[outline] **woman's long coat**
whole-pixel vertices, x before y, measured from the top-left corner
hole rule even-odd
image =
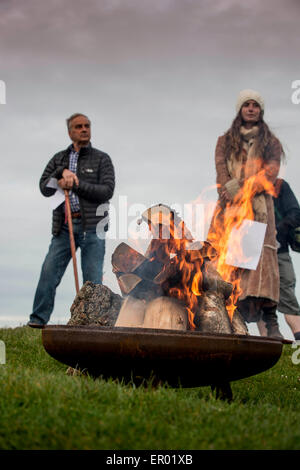
[[[276,233],[273,200],[270,194],[265,193],[265,197],[267,210],[267,227],[262,251],[258,265],[256,270],[240,269],[242,293],[238,300],[242,300],[249,296],[264,298],[278,303],[279,299],[279,276],[277,256],[277,250]],[[232,176],[229,173],[225,153],[225,136],[221,136],[218,140],[215,153],[215,159],[218,189],[220,195],[222,190],[228,182],[233,182]],[[280,142],[274,137],[271,142],[271,157],[268,163],[274,164],[276,175],[274,174],[275,179],[278,173],[280,165],[282,150]],[[217,208],[222,207],[222,201],[220,196],[217,204]],[[225,210],[223,205],[223,211]]]

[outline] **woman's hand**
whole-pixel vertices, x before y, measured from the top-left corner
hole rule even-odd
[[[274,184],[279,173],[280,168],[280,164],[276,161],[270,161],[272,162],[265,163],[264,166],[265,174],[266,178]]]
[[[224,187],[220,189],[220,196],[223,203],[228,203],[233,201],[233,199],[230,194],[225,187]]]
[[[255,194],[259,194],[266,190],[265,189],[264,185],[258,181],[254,181],[252,188],[252,189],[254,193]]]

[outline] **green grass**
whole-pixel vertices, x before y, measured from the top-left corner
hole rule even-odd
[[[41,340],[41,331],[23,327],[21,328],[0,330],[0,339],[6,343],[6,365],[0,365],[0,449],[104,449],[127,450],[150,449],[154,450],[199,449],[300,449],[300,365],[294,365],[291,360],[293,349],[287,344],[279,361],[273,368],[259,375],[232,383],[234,400],[231,404],[214,399],[209,387],[194,389],[174,389],[164,386],[156,388],[143,388],[99,379],[95,380],[88,376],[66,376],[66,366],[52,359],[44,350]]]

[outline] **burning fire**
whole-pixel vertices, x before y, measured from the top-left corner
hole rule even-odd
[[[163,242],[164,252],[167,258],[171,258],[171,255],[176,254],[172,259],[173,263],[179,268],[180,275],[180,286],[171,286],[168,291],[168,295],[182,301],[186,306],[188,314],[188,321],[190,329],[195,329],[194,318],[198,305],[198,301],[197,297],[201,294],[199,287],[202,283],[202,275],[201,266],[204,259],[198,259],[194,262],[191,262],[191,256],[186,247],[187,243],[192,242],[192,236],[185,226],[184,221],[180,221],[178,225],[175,224],[172,211],[169,215],[160,213],[158,224],[155,224],[153,219],[151,219],[150,229],[159,233],[159,243]],[[162,226],[167,227],[169,232],[169,239],[163,241],[161,238]]]
[[[254,196],[264,191],[274,196],[275,192],[273,184],[267,178],[265,169],[263,169],[257,174],[247,179],[235,197],[232,203],[226,203],[225,211],[220,205],[216,212],[212,222],[212,229],[209,235],[209,241],[215,247],[217,254],[213,261],[215,262],[217,270],[225,281],[230,282],[233,286],[233,291],[226,305],[230,320],[232,320],[236,306],[237,301],[242,292],[240,285],[241,280],[239,276],[240,272],[239,268],[227,264],[226,259],[228,248],[229,239],[233,229],[238,229],[245,219],[254,220],[254,215],[252,203]],[[242,239],[235,239],[235,243],[234,249],[238,258],[242,260],[244,255],[241,244]]]
[[[229,239],[233,229],[238,229],[245,219],[254,220],[254,215],[252,203],[254,196],[260,192],[265,191],[273,196],[275,193],[273,184],[266,178],[266,170],[262,169],[258,174],[247,179],[234,199],[232,203],[226,203],[225,210],[219,207],[213,219],[208,239],[213,248],[208,250],[207,255],[223,279],[233,285],[233,291],[226,303],[227,312],[230,319],[232,321],[237,301],[242,292],[241,288],[240,269],[226,263]],[[177,263],[182,274],[181,287],[170,288],[169,295],[183,301],[187,305],[190,328],[194,329],[195,325],[193,320],[198,306],[198,297],[202,295],[203,267],[203,258],[198,259],[192,263],[190,261],[190,253],[186,247],[187,243],[191,240],[186,237],[184,223],[181,224],[182,233],[179,232],[174,225],[174,221],[171,220],[170,227],[170,243],[165,243],[166,254],[177,253]],[[244,256],[241,244],[242,240],[236,238],[234,249],[236,255],[242,260]],[[160,223],[166,223],[166,220],[160,219]]]
[[[239,234],[238,229],[246,219],[252,221],[256,218],[253,209],[253,198],[263,191],[275,195],[273,184],[268,178],[269,174],[266,169],[262,169],[254,176],[247,178],[234,200],[224,205],[218,204],[211,223],[207,241],[191,247],[193,243],[193,236],[183,221],[174,210],[162,204],[157,205],[144,212],[142,216],[143,220],[147,222],[153,237],[144,256],[138,253],[130,254],[130,249],[126,248],[124,254],[120,252],[115,262],[119,280],[123,286],[123,293],[128,294],[136,286],[140,286],[140,293],[144,286],[153,290],[153,294],[175,298],[184,304],[188,314],[189,329],[195,329],[201,312],[201,305],[205,305],[209,309],[211,304],[210,300],[216,291],[223,299],[225,315],[226,311],[231,322],[233,318],[238,298],[241,294],[241,269],[226,263],[230,238],[233,232]],[[243,261],[242,238],[235,238],[234,251],[237,258]],[[153,263],[156,270],[152,277],[145,277],[146,286],[142,281],[142,269],[150,269],[149,264]],[[121,255],[133,260],[130,269],[123,265]]]

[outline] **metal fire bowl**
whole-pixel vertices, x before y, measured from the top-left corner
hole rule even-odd
[[[250,336],[219,334],[210,334],[192,331],[157,330],[151,329],[115,327],[61,326],[53,325],[42,328],[42,339],[45,350],[55,359],[74,368],[85,369],[91,376],[107,378],[122,379],[126,382],[131,381],[137,384],[152,377],[157,381],[167,382],[170,386],[195,387],[220,384],[245,378],[262,372],[274,366],[281,356],[283,344],[282,340],[255,336]]]

